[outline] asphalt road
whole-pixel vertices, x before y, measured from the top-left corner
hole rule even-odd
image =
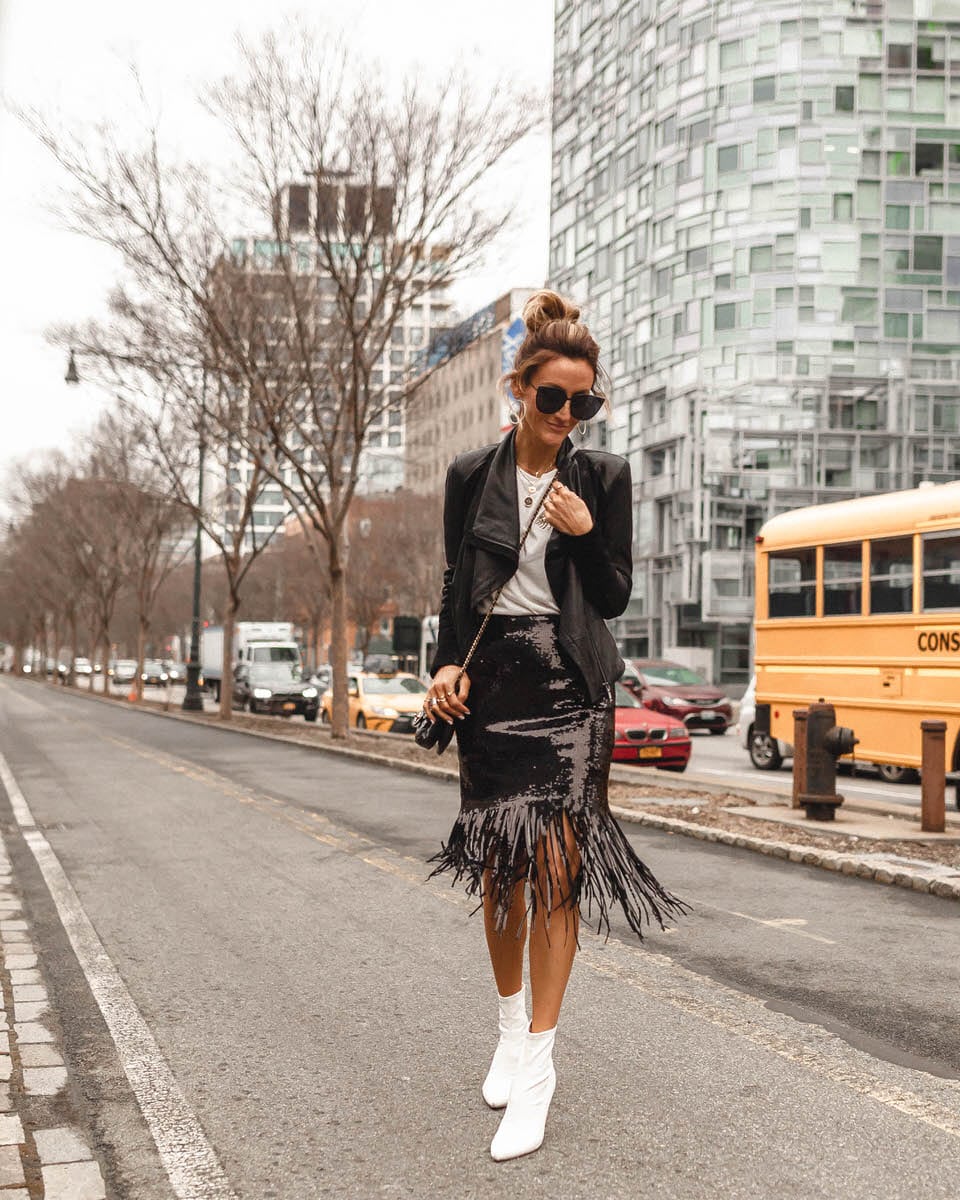
[[[442,880],[427,882],[425,862],[448,831],[457,803],[453,785],[322,753],[161,718],[5,678],[0,684],[0,748],[36,819],[238,1197],[304,1200],[314,1197],[659,1197],[680,1200],[757,1198],[956,1197],[960,1166],[960,1004],[956,972],[959,907],[952,902],[692,840],[626,827],[638,852],[695,910],[675,929],[651,932],[642,946],[620,925],[607,942],[584,933],[557,1043],[558,1086],[544,1148],[529,1159],[497,1166],[487,1154],[498,1117],[484,1107],[478,1088],[495,1040],[495,996],[472,903]],[[113,1196],[144,1200],[174,1195],[126,1079],[123,1052],[116,1049],[29,850],[5,807],[4,822],[76,1083],[70,1101],[103,1156]]]

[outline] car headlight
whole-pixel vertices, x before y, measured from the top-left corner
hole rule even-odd
[[[395,718],[399,716],[399,713],[397,709],[393,707],[382,707],[372,706],[371,711],[374,715],[386,717]]]
[[[312,699],[317,697],[319,691],[314,687],[307,687],[302,690],[302,696],[307,699]]]
[[[688,731],[684,728],[676,728],[668,730],[668,739],[681,739],[688,740],[689,736]]]
[[[166,681],[169,677],[167,673],[161,673],[160,677],[162,681]]]
[[[258,699],[269,699],[272,695],[272,691],[269,689],[260,687],[262,688],[253,688],[253,696]]]
[[[682,698],[666,695],[661,697],[664,703],[670,706],[681,707],[686,706],[688,702]]]
[[[141,678],[144,682],[145,681],[149,678],[146,672],[145,672],[141,674]]]

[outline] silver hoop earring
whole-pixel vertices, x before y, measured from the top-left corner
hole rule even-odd
[[[586,422],[580,422],[578,427],[581,439],[582,440],[586,439],[588,431],[588,427]]]
[[[509,415],[510,424],[514,426],[518,426],[521,420],[520,413],[516,410],[511,409]]]

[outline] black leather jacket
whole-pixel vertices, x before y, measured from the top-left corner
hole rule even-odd
[[[579,537],[552,531],[544,561],[548,581],[559,608],[559,642],[580,671],[590,703],[599,702],[606,686],[619,678],[625,667],[605,621],[623,613],[632,590],[632,485],[629,464],[622,457],[598,451],[578,449],[566,438],[557,457],[558,480],[584,499],[595,521],[592,530]],[[444,506],[445,570],[440,608],[437,650],[431,669],[433,675],[444,665],[461,663],[481,623],[478,606],[516,572],[519,559],[520,523],[517,500],[515,432],[511,432],[500,443],[458,455],[448,468]]]

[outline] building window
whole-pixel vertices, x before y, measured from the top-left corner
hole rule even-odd
[[[720,173],[738,170],[740,157],[740,149],[739,145],[720,147],[718,150],[718,170]]]
[[[689,127],[689,141],[691,145],[696,145],[707,140],[710,135],[710,118],[706,118],[693,122]]]
[[[884,313],[884,336],[889,338],[898,339],[906,339],[908,335],[908,314],[892,313]]]
[[[909,230],[910,226],[910,209],[908,205],[886,205],[885,212],[885,227],[888,229]]]
[[[732,303],[715,304],[715,328],[717,331],[734,329],[736,326],[736,304]]]
[[[833,219],[836,221],[849,221],[853,219],[853,198],[852,194],[838,193],[833,196]]]
[[[807,229],[811,228],[811,207],[801,207],[799,211],[799,223],[801,229]]]
[[[686,270],[690,272],[707,267],[709,262],[709,249],[706,247],[698,247],[687,251],[686,258]]]
[[[942,238],[933,236],[916,236],[914,240],[914,271],[930,271],[938,273],[942,271]]]
[[[731,284],[731,278],[730,274],[718,274],[715,278],[715,291],[726,290],[730,290]]]
[[[740,65],[743,61],[742,52],[742,43],[739,39],[734,41],[724,42],[720,43],[720,66],[722,70]]]
[[[838,112],[854,112],[854,86],[843,85],[835,87],[835,110]]]
[[[887,48],[887,64],[889,68],[900,70],[909,70],[911,66],[912,54],[912,48],[910,45],[898,44],[889,44]]]
[[[769,245],[752,247],[750,251],[750,269],[751,273],[771,270],[773,265],[773,248]]]
[[[754,102],[761,102],[775,99],[776,93],[776,76],[756,77],[753,82],[753,98]]]
[[[915,174],[919,176],[926,172],[942,173],[944,160],[944,145],[938,142],[934,143],[918,142],[915,149]]]
[[[813,120],[813,104],[812,100],[804,100],[802,103],[802,120]]]
[[[778,148],[787,148],[796,145],[796,130],[795,126],[787,126],[778,128]]]

